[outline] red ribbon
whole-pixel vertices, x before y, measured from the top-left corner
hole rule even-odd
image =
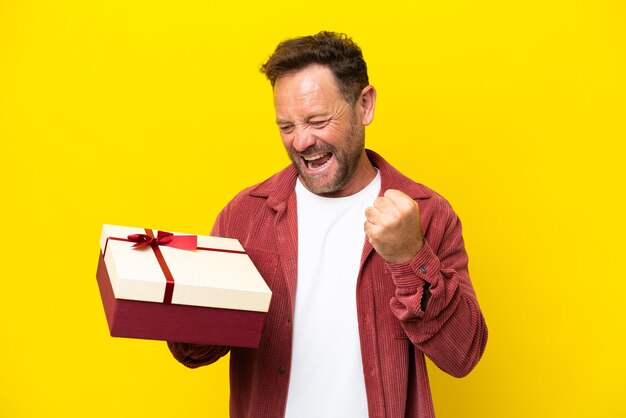
[[[224,252],[230,253],[245,254],[245,251],[221,249],[216,248],[200,247],[197,246],[197,235],[175,235],[172,233],[159,230],[155,238],[153,231],[145,228],[146,234],[136,234],[128,235],[127,239],[114,237],[107,237],[107,242],[103,254],[106,254],[109,239],[121,241],[134,242],[133,248],[140,249],[147,247],[151,247],[166,279],[166,285],[163,302],[165,304],[171,304],[174,287],[174,279],[164,258],[159,246],[162,245],[185,250],[198,250]]]
[[[162,245],[168,246],[185,250],[195,250],[197,247],[197,235],[177,236],[172,233],[163,231],[158,231],[157,235],[155,238],[151,230],[148,234],[136,234],[128,235],[127,239],[132,242],[135,242],[132,248],[142,248],[151,245],[151,246]],[[146,230],[147,233],[150,230]]]

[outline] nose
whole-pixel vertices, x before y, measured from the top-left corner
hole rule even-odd
[[[296,151],[301,152],[305,150],[315,144],[316,140],[314,136],[307,127],[296,127],[294,131],[294,138],[292,146]]]

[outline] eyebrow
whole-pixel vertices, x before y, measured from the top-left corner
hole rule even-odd
[[[309,115],[306,116],[304,120],[309,121],[314,118],[318,117],[325,118],[329,118],[331,114],[324,112],[320,113],[313,113]],[[293,124],[293,122],[288,120],[278,119],[276,119],[276,124]]]

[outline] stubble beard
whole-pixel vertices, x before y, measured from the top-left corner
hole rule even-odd
[[[307,149],[303,154],[315,154],[321,152],[332,152],[337,168],[330,179],[313,177],[309,175],[301,169],[302,160],[299,154],[292,150],[288,151],[289,156],[301,179],[308,190],[315,194],[323,196],[335,193],[342,189],[353,177],[358,167],[361,156],[364,151],[364,127],[353,121],[349,137],[346,140],[346,146],[339,149],[324,142],[315,145]]]

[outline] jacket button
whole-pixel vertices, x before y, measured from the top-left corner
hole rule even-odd
[[[278,370],[280,374],[285,374],[286,370],[287,369],[283,366],[280,366]]]
[[[421,266],[420,268],[419,266],[419,272],[423,274],[427,274],[427,270],[425,266]]]

